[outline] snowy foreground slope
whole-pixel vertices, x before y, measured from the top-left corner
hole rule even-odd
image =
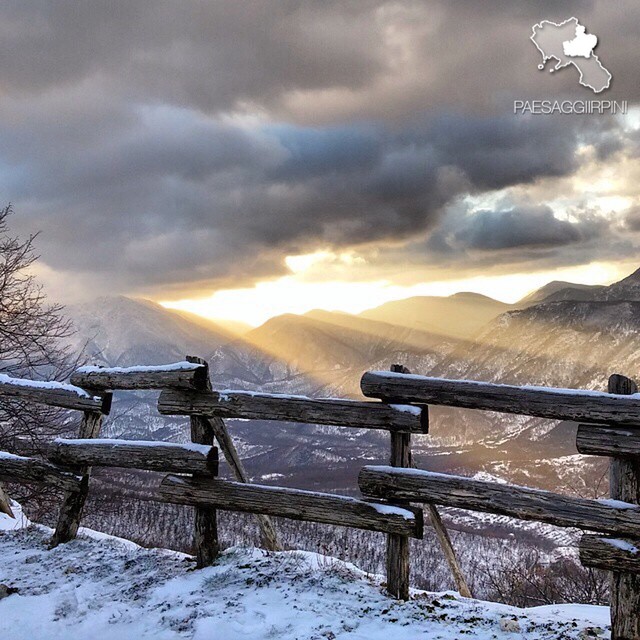
[[[230,549],[225,552],[217,566],[194,572],[190,557],[169,550],[143,549],[128,541],[83,529],[79,539],[48,552],[45,546],[51,531],[37,524],[12,530],[16,523],[0,513],[0,582],[19,591],[0,599],[0,638],[8,640],[117,640],[164,639],[229,640],[239,639],[358,640],[473,639],[548,639],[609,637],[607,608],[575,605],[543,607],[525,610],[460,598],[453,594],[439,594],[415,591],[410,602],[401,604],[385,596],[378,577],[366,575],[353,566],[326,556],[301,552],[268,553],[255,549]]]

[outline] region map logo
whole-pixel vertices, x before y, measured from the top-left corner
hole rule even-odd
[[[579,83],[597,93],[609,88],[613,75],[603,66],[594,50],[598,43],[597,35],[586,33],[586,27],[580,24],[577,18],[572,17],[559,24],[545,20],[534,26],[531,39],[542,55],[542,63],[537,66],[541,70],[545,69],[546,63],[552,59],[558,62],[549,71],[554,72],[572,65],[579,71]]]
[[[588,33],[586,28],[575,16],[559,23],[543,20],[534,25],[530,38],[542,56],[542,61],[538,65],[538,70],[545,70],[547,63],[551,60],[550,73],[570,67],[577,76],[578,84],[598,94],[610,88],[613,75],[602,63],[594,51],[598,44],[598,37],[594,34]],[[544,99],[514,100],[513,113],[527,115],[554,115],[558,114],[575,115],[608,114],[612,115],[628,113],[628,101],[589,99],[574,100]]]

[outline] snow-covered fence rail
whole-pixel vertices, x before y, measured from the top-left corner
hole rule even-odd
[[[568,389],[508,385],[462,380],[453,380],[387,372],[367,372],[362,376],[361,387],[364,396],[386,399],[393,398],[394,402],[420,403],[519,414],[552,419],[601,424],[640,426],[640,395],[610,394],[603,392]]]
[[[208,367],[196,362],[183,361],[166,365],[138,366],[124,368],[120,367],[111,368],[91,366],[80,367],[71,375],[71,383],[84,388],[108,390],[136,390],[169,388],[192,389],[206,389],[208,384]]]
[[[640,506],[622,502],[593,500],[563,495],[541,490],[413,469],[403,469],[381,466],[364,466],[359,475],[359,486],[364,495],[377,498],[436,504],[507,516],[530,521],[539,521],[561,527],[572,527],[615,535],[640,537]]]
[[[172,473],[189,473],[218,475],[218,453],[215,447],[208,445],[187,444],[183,445],[163,442],[145,441],[133,441],[110,439],[57,439],[46,447],[46,457],[53,462],[63,465],[81,465],[113,467],[157,471]]]
[[[587,455],[622,456],[631,457],[640,455],[640,427],[615,427],[607,425],[581,424],[578,426],[576,443],[578,452]]]
[[[161,414],[216,416],[222,418],[256,419],[315,424],[337,425],[343,427],[368,428],[415,433],[426,433],[428,429],[428,415],[426,407],[407,405],[390,405],[380,402],[370,402],[331,398],[319,398],[238,391],[210,391],[205,393],[171,390],[161,392],[158,402],[158,409]]]
[[[107,414],[110,408],[111,396],[107,394],[100,396],[95,395],[76,386],[52,381],[35,381],[11,377],[5,374],[0,374],[0,397],[16,398],[27,401],[66,409],[86,411],[94,411]]]
[[[251,513],[258,513],[287,518],[396,534],[421,539],[423,535],[423,524],[422,511],[410,508],[401,508],[382,503],[370,502],[345,496],[280,487],[240,483],[217,479],[191,478],[168,476],[161,482],[160,495],[166,501],[180,504],[201,505],[212,505],[219,509]]]
[[[604,570],[610,570],[614,566],[619,570],[634,574],[640,573],[640,543],[638,539],[634,542],[588,534],[584,534],[581,539],[579,547],[580,557],[583,565]]]
[[[579,421],[576,446],[581,453],[610,456],[610,501],[587,500],[529,488],[478,481],[472,479],[411,469],[387,467],[365,467],[360,473],[359,484],[363,493],[372,497],[437,504],[545,522],[558,526],[575,527],[630,539],[606,538],[586,533],[580,542],[580,555],[583,565],[612,571],[611,596],[612,640],[640,639],[640,396],[636,382],[615,373],[609,379],[607,392],[508,385],[410,375],[406,370],[389,372],[366,372],[360,382],[364,395],[388,402],[420,403],[527,415],[558,420]]]

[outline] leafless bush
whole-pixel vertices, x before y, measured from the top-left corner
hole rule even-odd
[[[48,303],[42,288],[37,282],[33,273],[33,267],[38,258],[34,246],[36,235],[20,238],[9,233],[8,221],[13,212],[10,205],[0,210],[0,373],[16,377],[45,380],[64,380],[76,364],[68,346],[68,339],[72,334],[72,325],[62,314],[63,309],[60,305]],[[29,445],[36,452],[44,440],[69,429],[71,418],[68,412],[17,400],[2,398],[0,402],[0,449],[12,452]],[[19,487],[13,495],[33,505],[39,502],[43,507],[54,494],[42,489],[37,492]]]

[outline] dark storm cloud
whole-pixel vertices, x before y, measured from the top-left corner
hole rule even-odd
[[[97,78],[113,93],[128,100],[159,101],[214,112],[229,110],[243,103],[259,105],[306,121],[313,115],[324,118],[312,100],[293,107],[287,98],[307,91],[348,90],[352,117],[405,115],[428,106],[444,105],[499,107],[503,95],[516,92],[521,98],[534,91],[574,91],[585,97],[572,70],[554,76],[536,71],[540,54],[529,40],[532,25],[541,19],[561,20],[575,14],[601,37],[600,53],[614,73],[614,88],[630,99],[638,96],[635,26],[640,10],[635,0],[618,1],[615,12],[597,2],[536,2],[512,0],[489,2],[439,0],[387,2],[380,0],[329,1],[259,0],[201,2],[194,0],[90,0],[80,3],[74,0],[6,0],[1,4],[0,83],[5,91],[35,94]],[[320,101],[331,113],[330,104]]]
[[[378,259],[389,264],[403,257],[407,265],[439,269],[455,269],[457,277],[476,275],[480,272],[486,275],[556,268],[583,264],[587,261],[617,261],[636,258],[638,249],[637,239],[631,236],[617,218],[596,208],[574,206],[560,214],[547,205],[539,205],[505,196],[492,208],[476,208],[465,199],[458,199],[448,206],[438,227],[423,240],[409,243],[400,249],[395,248],[382,252]]]
[[[560,247],[593,238],[597,234],[600,225],[589,222],[576,223],[558,219],[550,207],[542,205],[516,208],[495,211],[481,210],[469,217],[464,228],[455,233],[454,240],[472,250],[474,249],[486,251],[520,248],[539,248]]]
[[[53,138],[58,127],[61,141],[36,153],[21,144],[22,138],[41,131],[34,121],[2,132],[3,190],[25,200],[20,208],[43,229],[41,241],[48,264],[58,269],[113,273],[113,282],[135,287],[194,282],[212,283],[282,272],[282,256],[310,250],[317,246],[348,247],[372,242],[406,239],[432,228],[440,219],[442,207],[461,193],[482,191],[572,172],[574,165],[574,150],[581,126],[568,127],[555,120],[469,117],[426,117],[403,130],[378,124],[315,128],[288,125],[251,127],[217,121],[182,109],[140,108],[134,120],[117,120],[99,134],[93,133],[95,143],[88,149],[76,148],[74,130],[92,127],[93,118],[47,123],[41,132]]]
[[[342,86],[356,89],[385,67],[381,30],[375,16],[376,2],[301,2],[289,0],[266,2],[259,0],[204,2],[193,0],[93,0],[79,3],[74,0],[60,0],[54,3],[32,0],[6,0],[0,9],[3,28],[0,52],[3,62],[0,74],[2,84],[12,90],[37,92],[101,74],[107,86],[137,98],[170,101],[213,111],[230,108],[240,100],[264,102],[287,90],[301,90]]]
[[[562,19],[574,12],[601,37],[601,52],[615,76],[615,90],[637,91],[637,77],[617,52],[630,52],[636,41],[628,16],[640,14],[637,5],[625,2],[606,14],[595,3],[502,1],[487,3],[470,2],[296,1],[198,2],[189,0],[87,1],[8,0],[0,5],[0,94],[0,188],[5,200],[14,201],[22,230],[42,229],[40,247],[47,264],[60,271],[104,278],[116,290],[244,283],[257,276],[284,272],[283,256],[329,246],[338,248],[411,239],[434,229],[431,244],[450,248],[451,237],[440,229],[445,208],[460,195],[532,183],[543,177],[570,175],[576,168],[575,148],[588,140],[603,159],[625,148],[626,141],[613,121],[594,118],[524,118],[511,115],[512,96],[569,95],[589,97],[568,70],[550,77],[537,71],[539,54],[528,40],[532,23],[543,18]],[[503,245],[518,234],[517,223],[502,211]],[[546,218],[550,230],[562,237],[572,228]],[[540,224],[540,212],[522,211]]]

